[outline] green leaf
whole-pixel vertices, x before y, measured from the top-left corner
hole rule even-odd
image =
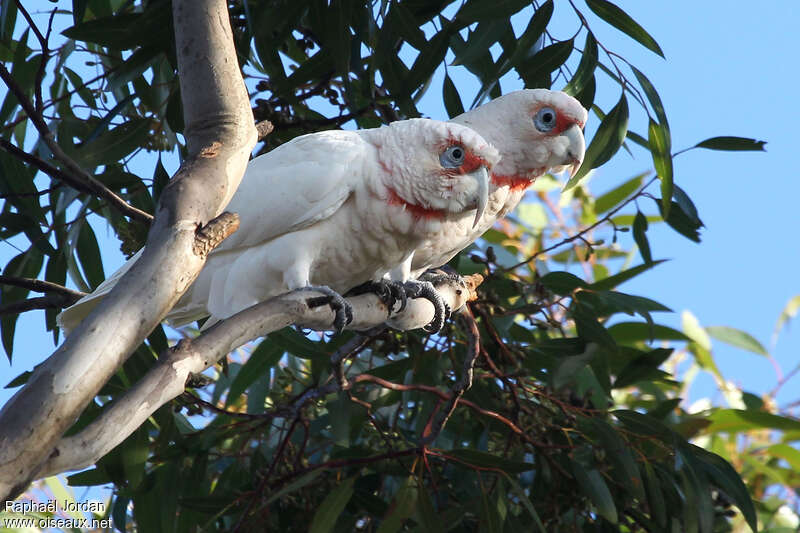
[[[481,530],[485,530],[489,533],[502,533],[502,526],[500,523],[500,518],[496,508],[491,503],[485,487],[481,483],[481,512],[480,516]]]
[[[463,27],[477,21],[482,21],[496,19],[500,18],[507,19],[513,14],[530,5],[530,0],[499,0],[495,2],[487,2],[484,0],[470,0],[461,7],[456,15],[456,21]]]
[[[323,348],[321,343],[316,343],[303,336],[295,330],[289,327],[287,327],[278,331],[270,333],[268,337],[270,341],[295,356],[304,359],[327,358],[329,354]]]
[[[766,141],[759,141],[755,139],[731,136],[720,136],[707,139],[695,145],[694,148],[704,148],[713,150],[730,151],[765,151]]]
[[[672,355],[673,350],[666,348],[656,348],[648,353],[636,358],[628,363],[618,372],[617,377],[614,383],[614,388],[624,388],[634,384],[639,381],[655,379],[662,374],[657,368]]]
[[[270,495],[265,504],[268,505],[284,496],[284,495],[292,493],[309,484],[319,475],[325,470],[323,469],[317,469],[307,473],[281,488],[280,490]]]
[[[579,337],[588,341],[593,341],[615,353],[618,347],[614,339],[600,322],[593,312],[584,305],[575,305],[571,308],[570,312],[575,322],[577,331]]]
[[[671,430],[661,422],[650,416],[632,410],[624,409],[619,409],[610,412],[628,429],[643,436],[655,436],[663,440],[665,445],[672,445],[678,437],[676,433]]]
[[[667,260],[660,260],[636,266],[595,282],[588,286],[588,288],[598,291],[615,289],[614,288],[648,270],[666,261]]]
[[[415,91],[419,86],[425,86],[433,75],[437,67],[442,63],[449,48],[450,32],[450,28],[445,28],[430,39],[417,57],[411,68],[411,75],[407,78],[406,82],[411,91]]]
[[[64,65],[63,70],[76,92],[81,99],[88,107],[92,109],[96,108],[96,102],[91,91],[84,83],[80,76],[71,69],[65,66]]]
[[[646,218],[639,210],[634,218],[633,227],[633,236],[644,261],[647,264],[652,264],[653,262],[650,248],[646,233],[648,226]]]
[[[544,275],[539,281],[544,287],[556,294],[561,295],[568,295],[578,288],[585,288],[589,286],[584,280],[568,272],[556,271]]]
[[[508,60],[501,68],[496,78],[499,79],[513,67],[523,64],[529,58],[534,56],[537,51],[537,45],[549,22],[552,16],[554,8],[552,0],[546,0],[534,13],[525,30],[519,39],[514,52]]]
[[[158,161],[154,170],[152,187],[153,191],[153,198],[154,202],[157,202],[161,193],[168,184],[169,182],[169,175],[164,167],[160,155]]]
[[[97,467],[90,470],[83,471],[79,473],[71,475],[67,477],[68,484],[71,486],[95,486],[108,484],[112,481],[106,469]]]
[[[429,493],[422,480],[417,478],[418,502],[418,508],[417,517],[424,532],[435,532],[446,531],[442,518],[435,510]]]
[[[625,487],[630,494],[641,500],[645,498],[644,484],[629,446],[615,429],[605,421],[597,418],[580,417],[578,421],[580,427],[597,440],[599,444],[605,452],[608,459],[614,468],[613,476],[615,480]]]
[[[377,533],[395,533],[401,529],[404,523],[414,512],[417,505],[417,487],[413,477],[409,476],[404,482],[397,492],[386,516],[377,531]]]
[[[595,202],[595,213],[599,215],[603,214],[624,202],[632,194],[641,187],[646,173],[642,173],[628,180],[619,186],[607,192],[596,197]]]
[[[666,217],[663,208],[663,203],[661,199],[654,199],[661,215],[666,220],[667,224],[680,234],[693,241],[698,243],[701,241],[700,236],[699,229],[703,227],[702,222],[691,219],[676,201],[672,201]]]
[[[679,186],[674,185],[673,200],[678,204],[685,215],[694,223],[700,226],[704,226],[702,220],[700,220],[698,212],[694,204],[687,194]]]
[[[567,40],[550,45],[544,48],[529,58],[525,59],[521,64],[517,66],[517,70],[525,84],[526,87],[531,88],[536,87],[539,79],[549,74],[563,65],[567,60],[571,54],[573,49],[573,40]]]
[[[514,474],[527,471],[534,469],[537,466],[531,463],[513,461],[496,455],[483,452],[476,450],[463,448],[447,451],[444,455],[452,457],[458,460],[457,462],[462,462],[475,467],[487,469],[497,469],[510,474]]]
[[[541,533],[546,533],[546,529],[534,507],[522,487],[518,484],[516,480],[507,474],[504,474],[512,489],[534,520],[540,532]]]
[[[649,122],[648,133],[648,139],[650,150],[658,177],[661,182],[662,206],[662,213],[668,214],[671,203],[673,192],[673,167],[671,151],[671,142],[668,128],[655,122],[651,119]]]
[[[148,46],[138,49],[109,75],[108,82],[108,90],[115,91],[130,82],[139,77],[155,63],[163,57],[160,50],[154,46]]]
[[[126,478],[132,488],[136,488],[142,483],[146,476],[145,469],[145,464],[149,455],[149,441],[146,426],[141,426],[120,445],[122,465]]]
[[[587,4],[594,13],[609,24],[623,32],[644,46],[664,58],[662,50],[655,40],[635,21],[626,13],[616,5],[605,0],[587,0]]]
[[[796,295],[789,300],[782,311],[776,324],[773,336],[773,345],[776,341],[778,336],[784,325],[790,320],[796,316],[800,307],[800,295]]]
[[[601,474],[595,469],[585,470],[583,466],[576,462],[571,462],[572,470],[579,488],[584,494],[595,506],[599,514],[604,518],[613,524],[617,523],[618,519],[616,507],[607,485]]]
[[[578,95],[585,90],[594,78],[594,72],[598,63],[598,52],[597,43],[592,33],[587,31],[587,34],[581,60],[575,73],[563,90],[567,94],[574,96]]]
[[[75,153],[83,167],[92,169],[100,165],[105,165],[118,162],[138,148],[142,148],[148,141],[150,133],[150,120],[145,118],[136,118],[113,128],[101,134],[92,140],[80,146]]]
[[[549,374],[552,387],[557,390],[565,386],[573,384],[578,376],[581,370],[589,364],[597,353],[597,344],[589,344],[584,353],[578,355],[568,356],[563,356],[558,359],[554,368],[550,370]]]
[[[33,373],[32,371],[25,371],[10,381],[4,388],[6,389],[15,388],[25,384],[29,379]]]
[[[699,465],[710,479],[717,486],[729,497],[742,513],[753,532],[758,531],[757,516],[750,494],[739,473],[724,459],[713,453],[689,443],[688,448],[699,461]]]
[[[634,66],[630,65],[633,72],[643,89],[654,111],[658,123],[666,130],[668,139],[670,138],[669,131],[669,127],[665,111],[660,96],[648,78]]]
[[[52,493],[56,501],[60,503],[60,508],[65,509],[67,514],[76,520],[82,520],[84,517],[82,513],[75,508],[76,502],[73,492],[56,476],[52,476],[45,479],[45,483]]]
[[[709,335],[729,345],[743,349],[759,355],[765,356],[769,355],[765,348],[754,338],[746,332],[733,328],[725,326],[709,326],[705,328]]]
[[[76,249],[78,258],[84,273],[91,287],[95,288],[105,280],[100,251],[96,237],[89,223],[85,221],[81,226]]]
[[[443,85],[443,99],[445,107],[449,117],[452,118],[461,114],[464,113],[464,108],[458,91],[449,75],[445,74]]]
[[[706,428],[706,433],[717,433],[721,432],[736,433],[759,429],[773,429],[787,432],[792,431],[800,431],[800,420],[761,411],[730,409],[715,409],[708,417],[712,423]]]
[[[467,38],[467,46],[456,53],[455,58],[451,65],[455,66],[472,63],[487,51],[494,43],[498,42],[509,27],[509,22],[506,20],[491,20],[480,22],[474,31],[470,32]]]
[[[62,34],[71,39],[99,44],[113,49],[122,50],[134,48],[143,39],[140,33],[142,14],[122,14],[110,17],[104,17],[81,23],[64,30]]]
[[[422,50],[426,42],[424,32],[420,29],[419,24],[409,9],[403,3],[392,3],[389,14],[390,21],[390,25],[396,25],[401,31],[402,37],[412,46],[418,50]]]
[[[783,458],[795,472],[800,472],[800,450],[797,449],[788,444],[781,443],[770,446],[767,449],[768,456]]]
[[[263,340],[251,354],[249,358],[239,370],[230,387],[226,401],[226,405],[230,405],[253,383],[279,361],[283,353],[283,349],[276,344],[267,340]]]
[[[627,99],[623,93],[615,106],[602,120],[586,152],[584,160],[578,173],[568,181],[564,188],[565,192],[575,186],[591,169],[599,167],[609,160],[619,149],[622,145],[626,136],[628,124],[629,114]]]
[[[647,499],[650,509],[650,515],[660,527],[665,528],[667,521],[666,503],[657,476],[652,467],[648,462],[643,462],[644,476]]]
[[[340,484],[327,495],[318,508],[315,514],[309,530],[310,533],[327,533],[333,530],[338,518],[353,495],[353,485],[356,478],[349,478]]]

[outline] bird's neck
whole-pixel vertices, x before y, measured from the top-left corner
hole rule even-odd
[[[446,217],[446,211],[443,209],[437,209],[425,207],[411,202],[403,198],[393,189],[389,187],[388,189],[388,194],[387,203],[390,205],[399,206],[405,211],[410,214],[416,219],[424,219],[428,220],[433,219],[440,220]]]
[[[538,169],[525,173],[505,173],[493,172],[491,175],[491,183],[496,187],[509,187],[510,190],[514,192],[524,191],[534,183],[537,177],[538,177],[544,173],[544,169]]]

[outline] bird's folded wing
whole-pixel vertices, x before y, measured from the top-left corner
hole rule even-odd
[[[371,146],[355,131],[328,131],[299,137],[250,162],[243,181],[226,209],[240,216],[240,229],[223,242],[219,249],[226,250],[257,245],[287,233],[300,230],[329,217],[338,210],[352,192],[355,184],[364,179],[364,173],[369,172],[374,160],[371,156]]]

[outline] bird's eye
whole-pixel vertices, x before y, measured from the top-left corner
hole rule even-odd
[[[547,132],[553,129],[556,124],[557,114],[552,108],[544,107],[539,110],[533,118],[536,128],[541,132]]]
[[[463,147],[456,145],[447,148],[440,156],[440,162],[444,168],[456,168],[462,165],[465,159],[465,151]]]

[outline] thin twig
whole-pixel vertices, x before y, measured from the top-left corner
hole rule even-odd
[[[54,8],[49,17],[47,33],[43,36],[30,15],[23,7],[21,0],[16,0],[17,9],[21,12],[40,44],[41,52],[41,57],[34,84],[34,89],[36,108],[37,113],[41,114],[43,110],[42,88],[46,67],[49,60],[49,56],[50,52],[48,44],[49,38],[52,28],[52,24],[54,16],[57,10]]]
[[[610,211],[602,218],[593,224],[584,228],[574,235],[570,237],[563,239],[557,243],[536,252],[524,260],[516,264],[502,269],[505,272],[511,272],[518,268],[527,264],[538,256],[549,252],[578,239],[585,240],[584,235],[590,232],[601,225],[611,220],[616,213],[640,196],[658,177],[653,177],[635,193],[621,204]]]
[[[83,190],[87,188],[94,194],[108,201],[110,205],[132,219],[149,224],[153,220],[153,216],[130,205],[99,181],[92,177],[67,155],[55,141],[51,132],[41,115],[36,111],[25,93],[15,81],[4,65],[0,62],[0,77],[17,100],[39,133],[40,137],[50,150],[55,159],[59,160],[72,175],[69,184],[74,187],[76,182],[83,184]]]
[[[429,432],[424,432],[421,440],[424,445],[434,442],[446,425],[464,393],[472,386],[475,363],[481,352],[480,335],[477,323],[468,306],[465,306],[459,314],[460,321],[464,324],[468,342],[466,355],[463,364],[462,376],[452,390],[451,397],[443,411],[443,416],[437,421],[432,413],[433,421],[426,428]]]
[[[384,324],[356,336],[341,347],[331,355],[330,360],[334,376],[340,388],[344,390],[348,388],[347,379],[344,372],[343,364],[346,359],[354,356],[364,349],[382,333],[388,328]]]
[[[60,309],[71,305],[76,302],[78,298],[67,296],[63,294],[52,293],[45,296],[33,298],[7,304],[0,306],[0,316],[11,315],[16,315],[27,311],[39,309]]]
[[[79,299],[87,294],[83,292],[74,290],[52,282],[37,279],[16,277],[0,275],[0,284],[9,285],[25,288],[32,291],[42,293],[57,293],[69,297]]]

